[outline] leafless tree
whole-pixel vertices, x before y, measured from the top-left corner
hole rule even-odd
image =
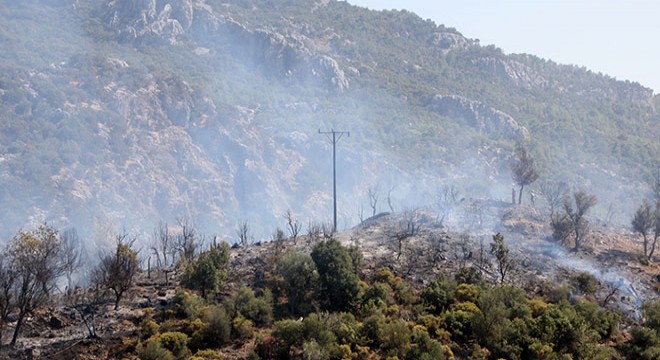
[[[516,184],[520,186],[518,203],[522,204],[522,196],[524,187],[531,184],[537,180],[539,175],[535,168],[534,159],[523,146],[518,146],[516,150],[515,158],[511,164],[512,177]]]
[[[83,263],[82,251],[83,253],[82,243],[75,228],[67,228],[61,234],[61,245],[62,249],[61,253],[62,259],[62,265],[67,278],[67,293],[73,292],[73,284],[72,277],[75,272],[82,267]]]
[[[388,191],[386,201],[387,199],[387,204],[390,211],[390,212],[394,212],[394,208],[392,202],[392,192],[394,191],[395,187],[396,186],[391,186]]]
[[[103,302],[104,292],[100,284],[95,284],[86,288],[80,288],[75,290],[67,302],[68,306],[76,310],[88,332],[88,338],[98,338],[97,329],[97,319]]]
[[[14,307],[18,309],[18,317],[11,342],[12,347],[15,344],[24,320],[32,312],[48,302],[52,293],[56,287],[56,281],[65,272],[61,260],[62,247],[57,231],[46,224],[31,232],[19,232],[11,241],[8,247],[7,255],[10,259],[15,278],[14,285]]]
[[[656,247],[657,242],[660,237],[660,200],[659,198],[656,202],[654,215],[655,213],[655,215],[654,238],[651,247],[650,255],[649,256],[649,260],[652,260],[652,256],[654,251]]]
[[[573,202],[570,198],[566,198],[563,203],[563,214],[556,214],[551,219],[551,223],[555,237],[567,243],[569,242],[571,236],[573,237],[574,245],[573,251],[577,251],[582,246],[589,228],[589,224],[585,214],[597,203],[597,199],[595,195],[589,194],[583,191],[576,191],[573,195]]]
[[[450,214],[452,209],[455,207],[458,202],[459,198],[459,192],[454,185],[445,185],[437,192],[435,199],[435,206],[439,214],[439,218],[438,221],[441,226],[444,226],[444,222]]]
[[[542,182],[539,187],[539,190],[541,194],[546,200],[550,209],[551,214],[555,214],[557,210],[561,207],[564,200],[568,196],[569,190],[569,186],[564,182]]]
[[[2,338],[2,331],[7,321],[7,318],[12,309],[13,301],[14,286],[16,279],[16,274],[11,263],[12,259],[6,257],[0,252],[0,341]]]
[[[238,237],[239,244],[243,247],[247,247],[250,243],[252,240],[252,235],[250,234],[250,230],[249,225],[247,221],[243,221],[241,224],[240,223],[236,232]]]
[[[455,251],[454,257],[459,263],[460,270],[467,266],[467,262],[471,259],[473,255],[470,244],[471,244],[471,238],[469,233],[462,233],[459,237],[459,245]]]
[[[362,223],[364,220],[364,209],[362,204],[358,205],[358,218],[360,223]]]
[[[660,201],[660,170],[657,170],[653,175],[650,182],[651,189],[654,197],[656,201]],[[660,164],[657,164],[656,169],[660,169]]]
[[[187,217],[182,217],[177,219],[180,230],[174,237],[174,248],[183,261],[188,262],[193,259],[200,245],[199,235],[192,221]]]
[[[296,244],[298,235],[299,235],[301,228],[301,226],[299,222],[295,217],[291,210],[287,210],[285,214],[283,215],[287,222],[287,229],[289,232],[290,237],[293,241],[295,245]]]
[[[329,223],[324,223],[322,224],[321,225],[321,235],[322,233],[324,239],[329,239],[333,237],[334,233],[335,233],[333,224]]]
[[[447,251],[444,245],[446,243],[446,239],[438,234],[431,233],[428,239],[429,243],[429,247],[427,253],[428,259],[429,257],[430,270],[434,270],[439,262],[445,260],[445,255],[443,254]]]
[[[159,267],[166,267],[169,265],[168,256],[174,261],[175,252],[174,235],[170,231],[167,223],[160,221],[152,233],[151,250],[156,255],[157,265]]]
[[[114,293],[115,299],[114,306],[117,310],[122,295],[133,286],[135,276],[140,268],[140,264],[137,252],[132,248],[136,238],[128,239],[128,235],[125,233],[116,236],[115,241],[116,244],[114,252],[102,255],[99,263],[93,274],[93,282],[110,290]]]
[[[322,232],[321,227],[321,225],[317,222],[309,221],[308,223],[307,230],[308,242],[313,243],[317,242],[320,238]]]
[[[375,216],[377,211],[377,205],[379,198],[379,187],[377,184],[376,186],[370,187],[368,189],[368,194],[369,204],[372,210],[372,216]]]
[[[397,255],[396,260],[398,261],[402,255],[404,242],[408,239],[412,237],[417,235],[420,231],[421,225],[418,218],[418,214],[416,210],[406,210],[403,215],[403,219],[398,222],[398,227],[393,236],[394,241],[396,246],[396,251]]]
[[[653,249],[650,254],[648,253],[649,241],[648,237],[655,226],[655,215],[651,205],[645,198],[642,203],[633,216],[631,223],[633,230],[643,236],[643,255],[650,260],[653,254]]]

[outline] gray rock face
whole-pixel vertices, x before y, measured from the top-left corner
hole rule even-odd
[[[467,124],[493,137],[500,137],[517,140],[527,140],[530,136],[528,129],[521,125],[511,116],[501,111],[486,105],[480,102],[468,99],[464,97],[453,95],[435,95],[433,107],[435,111],[445,116],[463,118]]]
[[[112,15],[110,26],[118,32],[123,35],[135,38],[142,37],[146,35],[153,35],[166,39],[171,43],[176,43],[178,37],[184,33],[192,25],[193,19],[193,4],[192,0],[173,0],[169,1],[147,0],[115,0],[108,3],[108,10]]]
[[[220,46],[215,50],[226,51],[222,44],[231,43],[235,55],[272,75],[300,80],[316,80],[340,92],[348,88],[349,80],[336,60],[329,54],[315,47],[316,41],[304,35],[302,31],[293,26],[284,33],[261,29],[250,29],[227,16],[221,14],[204,1],[194,2],[190,0],[116,0],[107,5],[110,27],[122,36],[129,39],[136,39],[147,36],[152,36],[161,38],[174,45],[179,43],[179,38],[185,34],[192,36],[196,42],[209,47]]]
[[[350,81],[335,59],[326,53],[320,52],[316,49],[310,47],[313,41],[300,33],[294,32],[286,34],[261,29],[252,30],[233,20],[228,20],[220,24],[218,31],[229,37],[234,45],[233,50],[235,55],[242,58],[271,75],[282,77],[294,78],[300,80],[315,80],[325,84],[341,92],[348,88]]]
[[[431,41],[433,45],[439,48],[445,54],[446,54],[453,50],[458,49],[463,49],[468,47],[471,42],[466,38],[459,34],[450,32],[436,32],[433,36]]]
[[[528,88],[539,87],[547,85],[550,82],[542,76],[526,65],[517,61],[509,60],[505,60],[493,57],[483,57],[481,58],[473,59],[472,63],[484,71],[512,81],[518,85]]]

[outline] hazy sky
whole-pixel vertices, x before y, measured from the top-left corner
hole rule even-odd
[[[585,67],[595,72],[601,72],[621,80],[635,81],[660,93],[660,1],[654,0],[499,0],[441,0],[437,1],[419,0],[349,0],[349,3],[376,10],[387,9],[406,9],[436,23],[455,28],[466,37],[479,40],[482,45],[494,44],[506,53],[528,53],[563,64],[573,64]]]

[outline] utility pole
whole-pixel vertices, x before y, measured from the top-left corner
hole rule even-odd
[[[336,180],[336,145],[339,140],[345,135],[350,136],[350,132],[332,130],[328,132],[322,132],[319,128],[319,134],[325,134],[332,143],[333,147],[333,232],[337,232],[337,203]]]

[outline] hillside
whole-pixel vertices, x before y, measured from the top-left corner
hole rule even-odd
[[[547,226],[534,208],[489,201],[477,202],[494,221],[474,227],[471,234],[445,229],[437,221],[439,215],[425,211],[380,214],[331,237],[319,230],[248,246],[201,246],[198,256],[159,268],[153,266],[137,273],[133,283],[115,309],[113,296],[101,286],[88,286],[52,296],[47,308],[36,309],[26,320],[16,346],[0,346],[0,358],[29,359],[273,359],[373,359],[384,358],[411,359],[557,359],[566,358],[609,359],[656,359],[660,346],[658,335],[660,270],[658,264],[639,265],[629,247],[635,241],[626,235],[603,235],[601,226],[594,226],[597,242],[579,254],[570,253],[554,242],[533,236]],[[504,276],[500,275],[501,264],[491,250],[495,231],[501,229],[512,265]],[[198,271],[211,251],[220,251],[221,272]],[[6,343],[17,323],[14,311],[1,325]],[[453,218],[473,217],[472,202],[458,206]],[[219,282],[189,281],[191,271],[201,277],[218,276]],[[334,288],[343,298],[332,297]]]
[[[525,143],[537,159],[543,179],[568,181],[572,186],[586,188],[599,195],[598,216],[615,212],[613,218],[627,225],[633,210],[649,190],[645,183],[660,159],[660,97],[636,83],[621,82],[583,68],[562,65],[530,55],[507,55],[494,46],[485,47],[458,32],[404,11],[374,12],[339,1],[179,0],[112,1],[80,0],[6,2],[0,9],[0,130],[0,201],[3,205],[0,235],[6,240],[20,228],[29,228],[46,221],[59,227],[74,226],[88,239],[102,245],[109,233],[121,228],[148,234],[159,220],[174,223],[177,217],[188,216],[204,231],[233,237],[236,225],[247,220],[258,237],[266,237],[284,223],[282,216],[289,208],[301,219],[329,220],[332,206],[331,147],[318,130],[350,130],[338,146],[340,227],[356,224],[360,206],[368,207],[367,189],[379,187],[382,200],[390,188],[392,202],[397,209],[426,206],[443,185],[457,185],[464,197],[506,199],[510,193],[509,159],[516,143]]]

